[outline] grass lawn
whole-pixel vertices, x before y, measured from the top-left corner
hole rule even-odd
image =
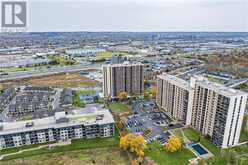
[[[154,143],[148,144],[148,148],[146,150],[145,155],[149,157],[155,161],[158,165],[184,165],[188,164],[188,160],[194,158],[195,156],[190,150],[183,148],[179,151],[174,153],[169,153],[165,151],[162,145],[157,142],[152,142]]]
[[[183,129],[183,131],[186,137],[190,140],[196,142],[198,142],[200,138],[200,143],[206,147],[209,151],[216,155],[219,155],[220,153],[220,149],[213,144],[208,140],[206,139],[197,132],[191,128],[187,128]],[[180,130],[175,130],[174,133],[178,136],[182,138],[182,135]]]
[[[123,52],[114,52],[107,51],[103,52],[100,52],[96,54],[96,58],[111,58],[113,55],[118,54],[119,56],[119,54],[123,56],[129,56],[130,54]]]
[[[129,106],[124,103],[117,102],[115,103],[110,103],[109,106],[110,110],[111,109],[113,113],[119,113],[128,112],[129,110]]]
[[[240,136],[240,142],[243,142],[248,141],[248,136],[242,129]]]
[[[86,149],[84,150],[70,151],[63,153],[55,153],[39,155],[28,157],[11,160],[5,161],[0,161],[0,165],[94,165],[92,164],[99,165],[107,164],[110,165],[129,165],[130,163],[128,156],[117,147],[107,147],[105,148]]]
[[[116,130],[116,132],[115,136],[107,138],[102,138],[86,139],[82,139],[72,140],[72,144],[71,145],[61,146],[56,147],[52,149],[44,148],[37,150],[30,151],[24,152],[20,154],[15,155],[11,155],[7,157],[4,158],[4,160],[10,160],[14,159],[27,157],[39,155],[48,154],[58,153],[71,151],[89,149],[101,148],[110,147],[118,147],[119,143],[119,135]],[[6,148],[5,153],[8,153],[15,152],[19,150],[14,149],[7,149]],[[3,151],[0,152],[4,152],[4,149]],[[28,146],[27,146],[27,147],[31,148]]]
[[[10,68],[6,68],[0,69],[0,71],[9,73],[14,72],[28,71],[33,70],[36,68],[40,68],[38,67],[12,67]]]
[[[113,52],[107,51],[103,51],[105,52],[98,52],[96,55],[97,58],[111,58],[113,56]]]
[[[185,135],[189,140],[193,141],[198,142],[200,136],[200,143],[205,147],[211,152],[215,155],[215,156],[207,160],[207,163],[210,165],[226,165],[227,163],[221,156],[221,149],[216,146],[213,144],[208,140],[202,136],[197,132],[190,128],[184,128],[183,131]],[[244,145],[240,146],[231,148],[231,150],[234,150],[239,155],[243,154],[248,153],[248,149],[247,145]],[[177,136],[182,137],[181,131],[179,130],[175,130],[174,132]],[[244,156],[238,159],[240,161],[244,161],[248,159],[248,155],[246,156]]]
[[[248,141],[248,134],[247,134],[245,129],[247,129],[247,127],[248,121],[247,123],[248,119],[248,115],[245,115],[243,120],[241,132],[240,137],[240,142]]]
[[[79,94],[95,94],[97,92],[94,90],[80,90],[76,92]]]

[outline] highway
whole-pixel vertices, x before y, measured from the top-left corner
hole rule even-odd
[[[83,64],[79,64],[77,65],[68,66],[60,67],[54,67],[37,70],[29,71],[14,73],[7,75],[0,75],[0,82],[8,80],[20,79],[24,78],[33,77],[49,75],[54,74],[62,73],[73,72],[86,70],[93,69],[101,69],[101,64],[93,64],[87,65]]]

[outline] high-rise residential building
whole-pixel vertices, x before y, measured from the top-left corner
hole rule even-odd
[[[143,95],[144,89],[144,68],[143,64],[138,63],[134,64],[126,63],[121,64],[105,65],[103,67],[103,77],[104,75],[103,88],[104,96],[107,97],[115,98],[117,97],[119,93],[124,91],[128,93],[129,96],[132,96]]]
[[[157,95],[156,99],[157,105],[163,109],[167,114],[175,119],[180,121],[184,124],[186,125],[190,125],[191,121],[192,103],[193,95],[193,91],[190,87],[190,83],[184,80],[168,74],[163,74],[158,76],[157,89]]]
[[[192,114],[192,118],[191,123],[193,128],[199,131],[204,135],[208,135],[213,143],[220,147],[224,148],[237,145],[238,144],[240,135],[243,118],[247,99],[247,93],[227,87],[223,85],[208,81],[207,79],[197,76],[199,77],[192,77],[190,83],[191,87],[194,88],[194,94]]]
[[[223,85],[208,81],[205,77],[197,76],[191,77],[190,82],[184,80],[171,75],[163,74],[158,76],[157,91],[157,96],[156,101],[159,107],[160,107],[169,115],[175,119],[180,120],[184,125],[189,125],[196,130],[209,137],[214,144],[222,148],[226,148],[232,146],[238,145],[240,135],[243,118],[247,99],[247,93],[227,87]]]

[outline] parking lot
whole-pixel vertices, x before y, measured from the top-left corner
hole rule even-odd
[[[136,102],[132,104],[133,115],[129,116],[126,122],[126,127],[127,125],[128,130],[136,134],[140,134],[144,136],[147,143],[149,143],[155,140],[159,140],[163,145],[165,143],[170,135],[171,134],[167,131],[171,129],[182,127],[182,125],[180,124],[176,124],[163,112],[158,110],[156,105],[154,102],[148,101],[150,102]]]

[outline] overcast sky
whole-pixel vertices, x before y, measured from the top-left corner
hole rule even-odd
[[[30,31],[248,31],[248,0],[29,0],[30,4]]]

